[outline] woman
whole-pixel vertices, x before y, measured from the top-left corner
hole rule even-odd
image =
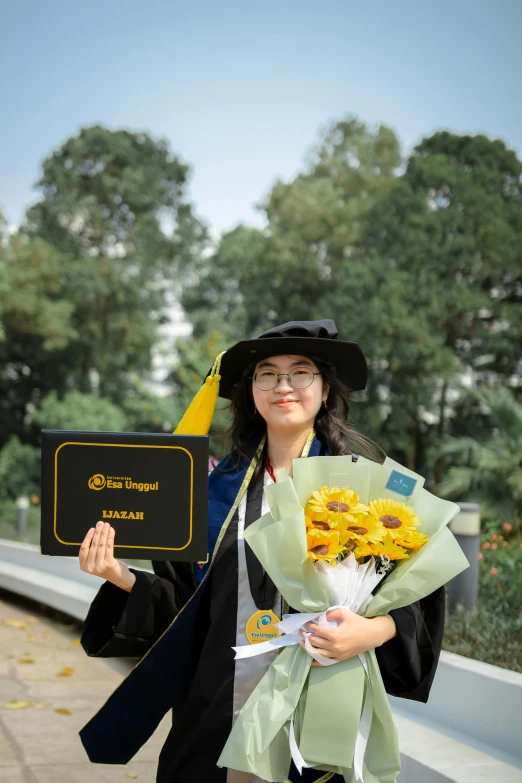
[[[367,441],[342,423],[348,411],[348,391],[366,387],[367,365],[358,344],[339,340],[334,321],[292,322],[265,332],[258,339],[240,342],[225,353],[221,366],[221,396],[233,400],[232,453],[216,467],[209,477],[209,551],[213,563],[202,568],[184,563],[153,562],[154,574],[133,569],[114,558],[114,531],[106,522],[89,531],[80,550],[81,568],[106,579],[90,609],[81,642],[89,656],[145,656],[80,734],[92,762],[125,764],[150,736],[165,713],[172,708],[173,727],[160,754],[157,783],[258,783],[251,774],[219,768],[216,764],[238,712],[273,660],[269,654],[234,662],[233,646],[247,644],[247,622],[271,609],[279,618],[283,609],[281,596],[243,539],[243,529],[267,511],[262,487],[275,480],[277,469],[284,467],[291,473],[294,459],[310,455],[363,453],[375,459],[379,455]],[[435,671],[442,641],[444,597],[443,588],[422,601],[379,618],[365,619],[346,610],[336,610],[337,628],[332,630],[312,625],[310,641],[326,656],[340,661],[375,648],[387,692],[426,702]],[[289,771],[289,781],[342,783],[342,776],[306,769],[301,777],[293,766]]]

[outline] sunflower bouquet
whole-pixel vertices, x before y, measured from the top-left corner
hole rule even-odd
[[[239,713],[218,764],[278,783],[286,781],[292,759],[298,768],[310,767],[341,774],[351,783],[394,783],[400,770],[400,756],[395,727],[374,650],[341,662],[321,657],[306,640],[303,650],[299,631],[311,620],[328,625],[327,611],[342,605],[366,617],[376,617],[425,597],[466,568],[468,563],[447,525],[459,510],[457,505],[433,496],[423,488],[423,478],[388,458],[382,466],[361,458],[354,464],[349,457],[322,457],[294,460],[292,479],[283,470],[278,472],[277,483],[265,488],[270,511],[245,530],[245,539],[295,614],[285,615],[278,626],[282,636],[263,643],[235,648],[237,658],[250,657],[281,647],[280,652]],[[323,665],[311,669],[312,657]]]
[[[308,557],[315,563],[320,576],[335,604],[359,613],[369,601],[375,588],[391,571],[399,561],[406,559],[428,541],[428,537],[419,530],[420,521],[413,509],[404,502],[388,498],[378,498],[366,504],[360,502],[358,493],[348,487],[324,486],[313,492],[304,509]],[[319,663],[328,665],[321,655]]]
[[[409,550],[417,550],[429,540],[419,529],[420,520],[413,510],[405,502],[386,498],[373,499],[367,506],[359,501],[359,495],[351,489],[323,486],[312,494],[304,510],[307,533],[307,554],[314,561],[324,560],[334,567],[340,558],[353,552],[358,561],[371,557],[379,559],[383,565],[410,557]]]

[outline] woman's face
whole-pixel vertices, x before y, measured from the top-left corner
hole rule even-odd
[[[254,370],[254,376],[260,384],[263,375],[270,372],[281,374],[279,381],[273,389],[265,391],[260,389],[252,381],[252,388],[254,404],[258,412],[266,422],[269,430],[276,431],[286,431],[300,429],[313,426],[316,415],[328,394],[328,389],[321,375],[314,375],[311,385],[303,389],[294,388],[289,382],[286,374],[292,371],[306,370],[318,373],[318,368],[312,360],[302,355],[277,355],[258,362]]]

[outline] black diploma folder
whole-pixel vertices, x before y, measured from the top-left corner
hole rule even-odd
[[[66,431],[42,430],[42,499],[41,554],[78,556],[79,548],[89,529],[100,520],[108,522],[115,528],[115,557],[137,559],[199,562],[207,560],[208,544],[208,437],[170,434]]]

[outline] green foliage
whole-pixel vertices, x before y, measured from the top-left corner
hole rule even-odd
[[[125,431],[125,414],[109,400],[78,392],[69,392],[64,395],[63,399],[59,399],[55,392],[50,392],[42,401],[41,406],[32,414],[31,423],[40,429],[103,431]]]
[[[64,257],[45,241],[36,237],[31,239],[18,233],[0,239],[0,319],[2,340],[0,338],[0,446],[14,433],[25,439],[26,431],[25,420],[28,404],[37,404],[39,395],[55,385],[60,375],[54,357],[78,335],[72,324],[73,305],[60,293],[61,281],[66,265]]]
[[[32,500],[28,510],[27,527],[22,535],[19,534],[16,528],[17,511],[14,497],[8,497],[0,495],[0,539],[14,540],[32,544],[39,544],[40,540],[40,522],[41,516],[39,504],[40,500],[38,495],[31,496]]]
[[[174,396],[179,413],[178,420],[180,419],[197,392],[223,346],[232,343],[220,329],[216,328],[198,337],[192,337],[178,342],[177,346],[178,354],[178,362],[169,379],[174,391]],[[230,406],[227,401],[218,399],[210,432],[210,454],[220,459],[227,452],[229,444],[225,434],[231,424]]]
[[[463,420],[451,416],[458,388],[458,375],[467,369],[478,379],[487,373],[489,383],[504,384],[516,371],[519,358],[513,350],[520,332],[521,307],[518,292],[522,271],[519,252],[522,241],[522,194],[519,181],[522,164],[503,143],[484,138],[441,133],[421,142],[410,158],[405,172],[372,208],[361,244],[345,261],[337,284],[331,288],[330,310],[339,312],[338,322],[344,334],[358,337],[371,360],[370,386],[368,390],[369,414],[378,430],[371,432],[390,454],[426,475],[436,486],[441,477],[442,463],[433,457],[437,442]],[[502,248],[504,263],[500,263],[498,248]],[[343,309],[342,301],[351,303]]]
[[[193,215],[185,193],[189,168],[171,152],[166,141],[152,139],[148,134],[111,130],[97,125],[81,129],[44,160],[38,186],[42,197],[28,210],[22,231],[9,238],[4,220],[0,217],[0,447],[12,432],[36,443],[37,433],[27,427],[27,415],[52,390],[61,398],[68,391],[97,394],[121,405],[138,379],[147,381],[151,367],[151,354],[158,338],[158,327],[168,319],[169,308],[205,243],[205,231]]]
[[[522,671],[521,657],[522,641],[522,609],[520,598],[522,591],[522,540],[513,533],[512,522],[495,527],[497,532],[482,536],[481,541],[478,608],[475,612],[466,611],[460,606],[455,614],[447,616],[443,649],[517,671]]]
[[[143,390],[137,392],[132,396],[126,397],[122,404],[122,410],[126,418],[126,431],[135,432],[172,432],[177,424],[180,414],[176,402],[170,397],[158,397],[151,393]]]
[[[239,339],[263,330],[267,320],[267,296],[282,283],[275,276],[277,264],[271,257],[268,238],[263,231],[241,225],[223,236],[214,254],[210,257],[202,257],[194,269],[191,284],[182,291],[181,303],[193,326],[193,333],[196,338],[206,340],[216,327],[223,336],[224,342],[217,346],[217,350]],[[181,350],[186,341],[180,340]],[[267,279],[271,282],[268,288]]]
[[[44,161],[38,187],[42,189],[43,198],[27,212],[27,228],[73,256],[103,256],[110,258],[142,254],[145,250],[154,252],[150,263],[174,261],[179,251],[183,232],[190,219],[190,208],[183,195],[189,168],[172,154],[166,141],[152,139],[149,134],[109,129],[99,125],[81,128],[77,135],[70,137]],[[161,216],[170,217],[173,223],[172,237],[167,237],[160,229]]]
[[[324,303],[324,294],[337,284],[336,272],[346,253],[350,252],[360,239],[365,219],[378,197],[387,190],[400,163],[399,143],[392,131],[382,126],[372,131],[353,117],[332,125],[311,155],[305,171],[289,183],[276,182],[263,207],[268,220],[268,230],[262,231],[241,226],[224,235],[215,253],[201,260],[190,290],[183,292],[181,302],[198,335],[217,323],[219,328],[228,331],[235,340],[252,336],[273,325],[287,320],[320,318],[331,312]]]
[[[465,497],[468,501],[481,503],[481,516],[485,521],[497,519],[500,514],[505,520],[512,520],[517,528],[522,524],[522,406],[507,388],[482,389],[469,393],[491,422],[490,432],[481,441],[470,435],[446,438],[439,452],[445,456],[449,463],[439,490],[444,497],[457,499]]]
[[[12,436],[0,451],[0,498],[15,498],[22,495],[27,496],[40,495],[40,450],[28,444],[21,443],[17,436]]]
[[[6,333],[13,338],[17,335],[36,335],[42,338],[41,348],[46,351],[64,347],[76,334],[71,324],[72,304],[59,297],[60,287],[60,276],[64,270],[65,263],[63,258],[51,245],[39,238],[31,239],[17,232],[0,245],[0,258],[1,282],[3,295],[0,299],[0,313]]]
[[[153,140],[148,134],[109,130],[100,125],[81,129],[78,135],[71,137],[44,161],[42,177],[38,183],[44,197],[28,211],[26,231],[43,237],[71,257],[63,283],[63,293],[74,305],[73,322],[79,336],[63,355],[73,387],[81,391],[92,391],[92,370],[97,372],[100,393],[117,401],[124,397],[131,372],[144,373],[150,369],[151,350],[157,338],[157,327],[166,317],[167,291],[173,288],[203,234],[201,227],[193,217],[184,193],[188,174],[188,167],[171,153],[166,142]],[[169,233],[163,230],[162,223],[169,226]]]
[[[509,616],[500,614],[495,610],[489,610],[481,604],[475,612],[465,611],[462,607],[453,615],[448,615],[446,622],[443,647],[446,651],[512,670],[522,672],[520,652],[522,648],[522,622],[520,618],[514,619]]]

